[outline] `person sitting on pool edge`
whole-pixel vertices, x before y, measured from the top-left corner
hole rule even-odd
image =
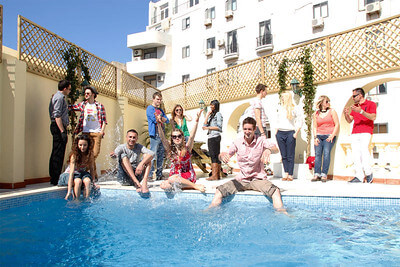
[[[177,128],[173,128],[171,134],[171,141],[168,142],[164,134],[162,126],[163,121],[161,115],[157,115],[157,125],[159,134],[165,150],[171,163],[169,178],[160,184],[160,188],[166,190],[172,190],[174,184],[178,184],[183,189],[194,189],[204,193],[206,188],[201,184],[196,184],[196,175],[191,161],[192,151],[194,140],[198,125],[199,120],[202,110],[199,110],[197,114],[194,127],[192,129],[187,144],[185,141],[185,137],[183,131]]]
[[[272,199],[273,206],[277,211],[286,212],[282,200],[279,188],[270,182],[267,178],[264,168],[264,163],[268,163],[270,154],[279,152],[277,146],[271,141],[263,136],[255,135],[256,127],[256,120],[250,117],[248,117],[243,120],[243,132],[244,136],[236,139],[230,147],[229,152],[223,152],[219,154],[220,161],[227,163],[234,154],[237,153],[237,161],[240,168],[240,172],[235,179],[229,181],[217,187],[214,197],[209,207],[210,208],[218,206],[222,203],[222,199],[239,191],[252,190],[259,191]]]
[[[131,129],[127,131],[126,140],[126,144],[122,144],[117,147],[115,151],[110,153],[111,157],[118,157],[118,181],[123,185],[132,185],[136,187],[138,192],[143,193],[149,193],[147,182],[150,171],[151,165],[151,161],[155,153],[153,152],[137,142],[138,137],[138,133],[135,129]],[[144,154],[143,158],[141,159],[141,154]]]

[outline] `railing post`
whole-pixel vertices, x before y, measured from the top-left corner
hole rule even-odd
[[[145,83],[143,81],[144,95],[144,108],[146,108],[147,98],[147,87]]]
[[[18,21],[17,32],[18,30],[17,36],[18,40],[17,43],[18,59],[21,60],[22,60],[21,57],[21,41],[22,43],[21,38],[21,15],[18,15]]]
[[[331,79],[331,55],[330,40],[328,36],[325,40],[326,40],[326,52],[327,68],[327,80],[330,81]]]
[[[261,73],[260,71],[261,79],[261,83],[265,85],[265,57],[261,57],[260,60],[260,65]]]
[[[184,106],[186,110],[187,108],[187,102],[188,104],[187,97],[187,82],[185,82],[183,83],[184,91]]]

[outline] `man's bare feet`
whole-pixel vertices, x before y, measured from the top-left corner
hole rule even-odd
[[[150,192],[149,191],[147,184],[143,184],[141,188],[141,193],[145,194]]]

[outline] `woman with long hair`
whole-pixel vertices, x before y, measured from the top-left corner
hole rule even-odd
[[[158,122],[157,125],[159,134],[167,155],[171,162],[170,173],[169,178],[161,183],[160,187],[165,190],[171,190],[173,184],[179,184],[186,189],[194,189],[205,193],[205,189],[204,185],[196,184],[196,175],[191,160],[191,154],[197,129],[199,118],[201,114],[201,109],[197,115],[195,125],[191,132],[187,144],[185,141],[183,131],[176,128],[172,130],[170,143],[167,140],[161,126],[161,117],[157,118]]]
[[[173,109],[172,114],[171,112],[172,120],[171,120],[173,128],[179,129],[183,131],[186,143],[187,142],[190,135],[190,133],[188,129],[187,124],[188,120],[189,122],[193,119],[188,115],[184,115],[184,111],[182,106],[179,104],[177,104]]]
[[[84,190],[83,195],[86,199],[90,196],[91,186],[91,182],[95,186],[93,179],[94,175],[94,158],[91,139],[86,135],[80,135],[75,138],[69,158],[69,165],[63,175],[68,174],[69,177],[68,182],[68,187],[67,194],[65,198],[67,200],[72,195],[73,199],[80,197],[82,184],[84,185]]]
[[[280,101],[280,105],[278,106],[277,123],[276,128],[277,130],[276,137],[281,155],[284,169],[283,181],[293,181],[294,162],[295,156],[296,139],[300,130],[302,126],[302,116],[295,107],[293,103],[292,97],[292,93],[286,92],[281,94]]]
[[[212,170],[212,174],[207,180],[220,180],[221,161],[219,159],[220,150],[221,136],[223,120],[222,114],[219,112],[219,108],[220,104],[218,100],[213,100],[210,104],[210,109],[207,114],[202,128],[203,130],[207,130],[208,140],[208,149],[212,164],[211,163]]]
[[[330,107],[330,98],[322,94],[319,98],[316,104],[316,111],[313,118],[313,129],[314,141],[315,155],[314,178],[310,180],[313,182],[318,181],[327,182],[327,176],[330,164],[330,156],[331,150],[335,143],[337,135],[339,131],[339,121],[338,116],[335,110]]]

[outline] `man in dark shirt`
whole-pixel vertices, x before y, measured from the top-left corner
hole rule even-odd
[[[68,138],[67,131],[67,127],[69,124],[68,110],[68,106],[65,98],[71,91],[71,86],[70,82],[66,80],[63,80],[58,83],[58,91],[51,99],[49,106],[49,113],[51,122],[50,129],[51,133],[53,137],[53,144],[52,151],[49,163],[49,173],[51,178],[50,183],[54,185],[58,184],[59,177],[62,171],[62,166],[63,166],[65,150]]]

